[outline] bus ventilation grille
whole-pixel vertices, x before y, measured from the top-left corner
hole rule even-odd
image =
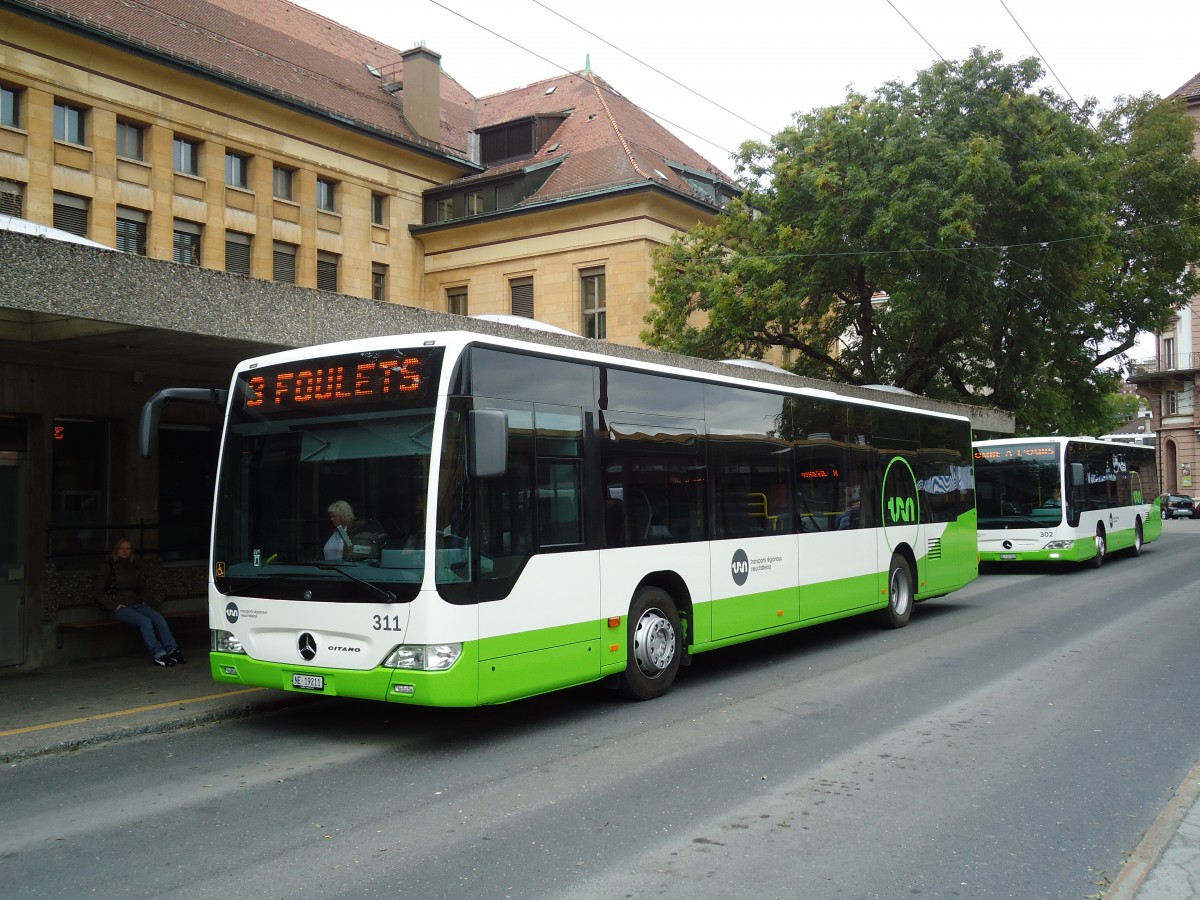
[[[941,538],[936,538],[928,541],[927,550],[927,558],[932,559],[940,559],[942,555],[941,542]]]

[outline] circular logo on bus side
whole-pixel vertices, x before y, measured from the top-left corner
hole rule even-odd
[[[885,471],[881,496],[884,533],[889,550],[894,549],[897,543],[906,540],[911,541],[916,539],[916,535],[900,530],[910,526],[919,526],[921,514],[917,479],[908,461],[904,457],[896,456],[889,463]]]
[[[225,617],[230,624],[236,624],[240,616],[240,612],[238,606],[233,602],[229,602],[225,609]]]
[[[744,550],[739,549],[734,552],[731,563],[731,572],[734,582],[739,586],[744,585],[748,578],[750,569],[748,557]]]

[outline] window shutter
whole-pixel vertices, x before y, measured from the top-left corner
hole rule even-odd
[[[511,311],[513,315],[534,318],[533,278],[523,278],[510,281],[511,297]]]
[[[226,272],[248,276],[251,274],[251,236],[227,230],[225,241],[225,268]]]
[[[295,267],[296,249],[294,245],[277,242],[274,244],[273,259],[273,281],[291,284],[296,284]]]
[[[116,249],[123,252],[144,256],[146,255],[148,215],[143,211],[118,207],[116,222]]]
[[[322,251],[318,253],[317,266],[317,287],[321,290],[336,292],[338,288],[338,255]]]
[[[0,214],[22,217],[23,213],[23,186],[19,183],[4,180],[0,180]]]
[[[188,222],[181,220],[175,220],[174,227],[173,258],[175,262],[184,264],[195,265],[200,265],[200,248],[201,228],[199,224]]]
[[[85,198],[56,192],[54,196],[53,213],[53,223],[54,227],[81,237],[87,237],[88,231],[88,209],[89,201]]]

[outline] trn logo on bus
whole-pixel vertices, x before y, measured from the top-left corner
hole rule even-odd
[[[744,550],[739,549],[734,552],[731,563],[731,570],[732,578],[738,586],[744,585],[748,578],[750,570],[750,566],[748,556]]]

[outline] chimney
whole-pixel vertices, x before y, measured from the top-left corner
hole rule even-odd
[[[403,64],[403,114],[406,120],[419,136],[429,141],[440,144],[442,140],[440,122],[440,63],[441,55],[421,45],[400,54]]]

